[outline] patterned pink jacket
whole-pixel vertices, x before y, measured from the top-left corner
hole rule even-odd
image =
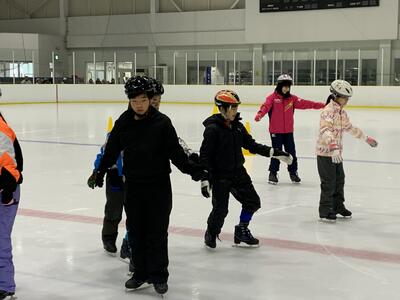
[[[322,111],[320,119],[320,129],[316,147],[316,154],[320,156],[332,156],[332,151],[329,147],[330,144],[336,144],[339,148],[341,154],[343,150],[342,140],[343,136],[343,132],[348,132],[355,137],[361,139],[365,140],[366,138],[362,130],[352,125],[349,118],[347,114],[341,107],[341,106],[332,100]]]

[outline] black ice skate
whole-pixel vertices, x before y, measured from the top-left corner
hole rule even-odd
[[[106,252],[110,255],[112,256],[116,256],[117,250],[117,248],[114,242],[105,240],[104,242],[103,240],[103,247]]]
[[[124,238],[122,242],[121,248],[120,251],[120,258],[124,260],[126,259],[130,259],[131,255],[131,250],[128,241]]]
[[[270,172],[269,175],[268,183],[271,184],[275,185],[278,184],[278,177],[276,172]]]
[[[234,241],[234,246],[256,247],[259,247],[259,240],[253,237],[249,229],[248,230],[248,225],[244,224],[240,224],[235,226]]]
[[[330,212],[326,214],[320,214],[320,221],[325,222],[332,223],[336,222],[336,220],[337,218],[335,213],[331,212]]]
[[[16,294],[13,292],[9,292],[2,290],[0,290],[0,300],[5,299],[8,297],[9,297],[12,299],[14,298],[12,297]]]
[[[126,280],[125,287],[127,291],[132,291],[136,290],[140,288],[144,288],[149,287],[148,283],[144,280],[140,280],[133,277],[131,277],[127,282]]]
[[[336,214],[341,216],[343,218],[348,219],[352,218],[352,212],[350,211],[344,207],[339,209],[338,209],[336,213]]]
[[[165,294],[168,290],[168,285],[165,281],[165,283],[154,283],[153,285],[156,292],[161,295]]]
[[[219,239],[218,235],[212,234],[207,230],[205,233],[204,241],[206,248],[211,249],[215,249],[216,247],[216,241],[217,237]]]
[[[295,173],[290,173],[290,178],[292,182],[293,183],[297,184],[301,182],[301,178],[298,176],[297,172]]]

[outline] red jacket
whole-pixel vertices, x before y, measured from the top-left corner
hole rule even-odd
[[[324,103],[307,100],[302,99],[292,94],[289,98],[285,98],[281,95],[275,91],[275,92],[267,96],[266,100],[261,106],[257,114],[261,119],[265,114],[269,113],[270,120],[269,125],[269,133],[292,133],[294,130],[294,117],[293,117],[295,109],[322,109],[325,105]]]

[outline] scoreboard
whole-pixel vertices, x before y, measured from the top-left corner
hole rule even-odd
[[[364,7],[379,6],[379,0],[320,0],[260,0],[260,12],[273,12],[288,11],[309,10],[324,9],[347,8]]]

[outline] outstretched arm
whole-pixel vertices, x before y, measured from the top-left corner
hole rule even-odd
[[[343,122],[344,122],[343,127],[344,131],[348,132],[353,136],[359,139],[362,139],[372,147],[377,147],[378,144],[376,140],[371,137],[365,135],[361,129],[352,125],[348,116],[346,112],[344,110],[342,114]]]
[[[266,99],[266,100],[260,107],[260,108],[257,113],[255,117],[255,121],[257,122],[261,120],[270,110],[273,104],[273,98],[272,96],[268,96]]]
[[[293,160],[292,156],[288,153],[284,151],[277,149],[261,144],[257,143],[247,131],[245,127],[241,124],[240,129],[242,131],[243,135],[243,148],[244,148],[248,150],[252,153],[254,154],[258,154],[267,157],[273,157],[282,161],[288,164],[289,165],[291,164]]]
[[[294,104],[294,108],[297,109],[321,109],[325,107],[325,103],[308,100],[303,99],[296,96],[293,97],[295,97]]]

